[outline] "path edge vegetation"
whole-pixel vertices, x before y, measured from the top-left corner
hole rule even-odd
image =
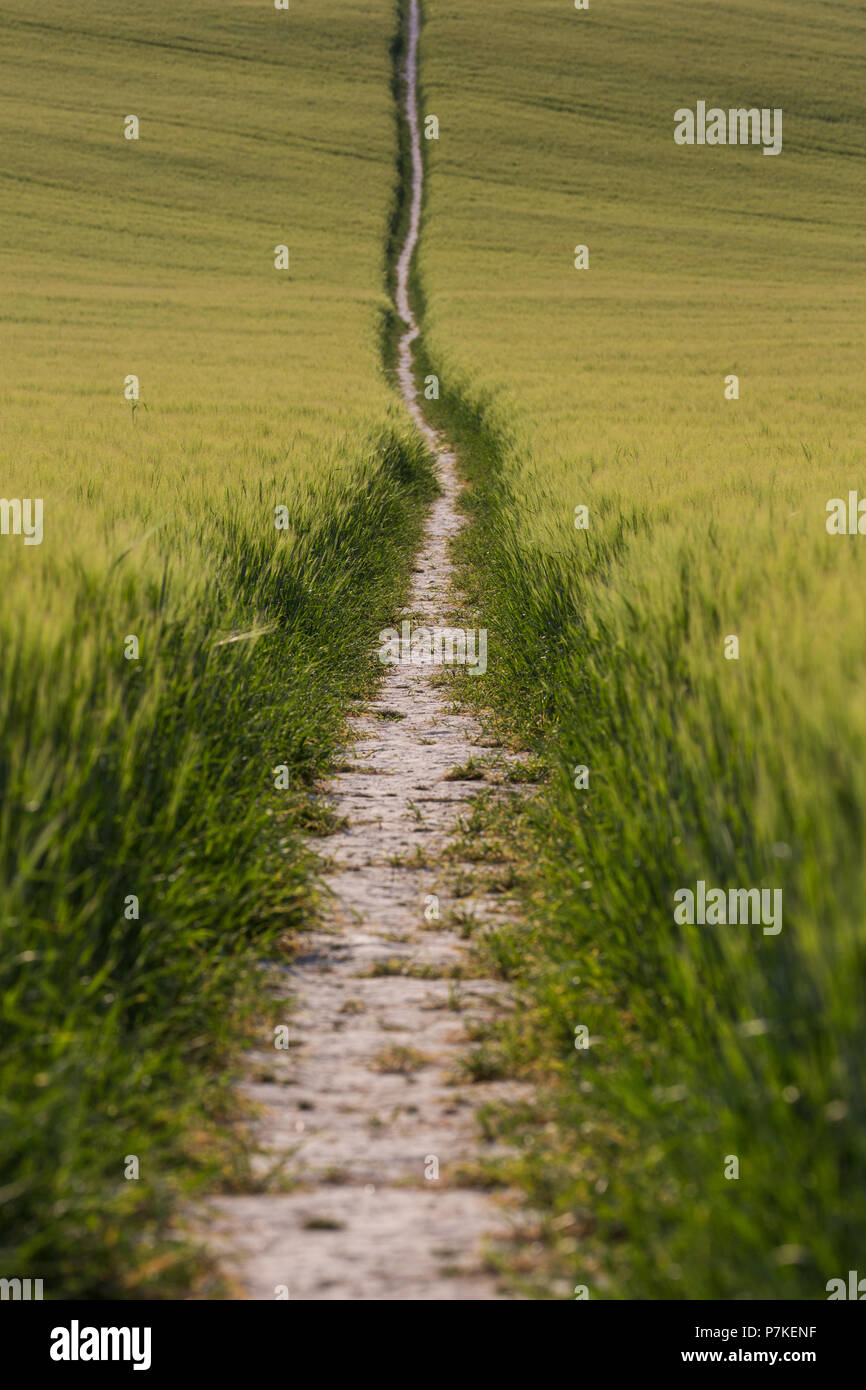
[[[597,499],[606,526],[571,549],[527,541],[534,498],[505,395],[481,390],[429,350],[422,309],[436,297],[416,259],[412,284],[421,332],[415,351],[416,384],[436,374],[441,394],[424,409],[455,450],[467,487],[461,500],[470,522],[456,543],[459,586],[476,623],[489,629],[488,673],[456,686],[502,741],[527,750],[540,791],[503,813],[480,801],[476,827],[508,842],[519,883],[520,921],[479,937],[478,948],[509,982],[520,1005],[485,1041],[501,1065],[536,1082],[537,1105],[482,1117],[487,1135],[503,1135],[520,1156],[499,1173],[519,1184],[538,1221],[536,1255],[503,1256],[518,1287],[531,1296],[572,1298],[578,1285],[605,1299],[823,1299],[827,1280],[857,1266],[866,1213],[866,1107],[859,1063],[866,1039],[855,983],[864,971],[854,893],[860,817],[840,776],[833,808],[839,848],[852,867],[829,915],[814,882],[809,810],[771,711],[747,733],[713,697],[715,677],[694,688],[684,653],[695,630],[716,629],[721,620],[684,547],[678,588],[667,611],[629,612],[616,624],[608,598],[628,576],[630,546],[661,524],[626,498]],[[701,879],[726,886],[784,882],[785,930],[776,938],[753,928],[688,928],[673,923],[673,890]],[[765,787],[774,782],[788,823],[768,838]],[[576,767],[591,765],[590,787],[575,786]],[[588,1031],[590,1046],[576,1047],[578,1028]],[[728,1178],[733,1156],[742,1167],[739,1180]],[[419,86],[422,90],[425,53],[422,29]]]
[[[156,592],[135,574],[134,555],[82,583],[78,625],[48,646],[10,628],[0,652],[6,745],[0,768],[3,807],[0,996],[3,1000],[2,1122],[4,1131],[0,1260],[4,1273],[42,1279],[45,1299],[221,1297],[227,1290],[210,1258],[186,1229],[185,1211],[207,1192],[246,1189],[252,1184],[244,1106],[236,1093],[246,1048],[272,1026],[265,961],[290,959],[297,932],[315,922],[318,869],[307,836],[329,826],[314,789],[344,742],[346,706],[371,695],[379,682],[374,629],[396,611],[405,595],[426,512],[437,488],[430,452],[408,419],[399,418],[374,437],[357,440],[352,463],[289,503],[288,527],[275,530],[273,500],[261,496],[261,526],[250,529],[241,481],[224,489],[205,530],[159,538],[166,551],[163,584]],[[86,637],[111,650],[113,597],[122,589],[125,604],[139,600],[150,659],[133,667],[120,659],[79,667],[76,644]],[[173,609],[171,551],[191,543],[200,547],[209,569],[193,609]],[[385,239],[384,275],[387,288],[405,213],[401,147]],[[396,315],[377,304],[383,371],[392,376],[397,335]],[[45,765],[40,798],[26,799],[26,759]],[[400,5],[393,53],[396,71],[405,17]],[[129,893],[140,899],[140,918],[123,915]],[[279,766],[289,787],[274,787]]]

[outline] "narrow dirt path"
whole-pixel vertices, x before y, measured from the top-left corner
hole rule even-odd
[[[436,666],[388,666],[379,697],[350,723],[357,738],[342,773],[324,788],[346,827],[315,845],[330,863],[326,883],[332,894],[321,930],[305,936],[301,954],[284,973],[289,1051],[263,1050],[251,1060],[273,1078],[245,1088],[263,1110],[257,1133],[262,1168],[286,1157],[285,1174],[299,1185],[288,1193],[243,1195],[218,1201],[217,1247],[248,1297],[272,1300],[279,1285],[294,1299],[407,1300],[496,1299],[504,1296],[482,1257],[485,1240],[512,1229],[508,1206],[465,1176],[481,1154],[476,1109],[487,1100],[515,1096],[514,1083],[474,1083],[461,1077],[460,1064],[472,1048],[467,1026],[505,1004],[501,983],[470,977],[467,942],[448,926],[448,870],[435,867],[478,783],[444,778],[471,758],[490,761],[477,721],[452,711],[435,683]],[[422,416],[412,377],[412,344],[419,331],[408,299],[409,268],[419,235],[423,172],[416,101],[418,2],[411,0],[404,107],[411,135],[412,189],[410,228],[398,262],[397,308],[407,328],[399,344],[399,381],[406,404],[437,456],[442,491],[430,512],[407,609],[418,625],[444,626],[460,597],[454,594],[448,546],[461,525],[455,460]],[[475,897],[470,907],[481,918],[496,910],[492,902]],[[440,920],[425,920],[425,905],[432,894],[438,895]]]

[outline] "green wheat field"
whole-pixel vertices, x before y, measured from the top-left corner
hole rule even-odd
[[[424,141],[425,195],[412,294],[422,329],[415,370],[442,383],[428,414],[457,445],[469,522],[458,543],[460,582],[491,636],[488,675],[458,686],[511,745],[528,751],[538,784],[521,817],[501,823],[519,879],[520,921],[478,943],[522,1002],[489,1042],[503,1072],[533,1079],[538,1105],[494,1120],[513,1146],[506,1176],[540,1215],[539,1251],[507,1273],[520,1293],[543,1299],[582,1283],[608,1299],[822,1299],[827,1280],[863,1264],[866,1233],[866,575],[862,536],[828,533],[827,501],[866,491],[866,96],[866,12],[842,0],[593,0],[587,14],[563,0],[423,0],[419,111],[439,117],[439,139]],[[308,841],[324,814],[310,792],[340,751],[349,703],[375,691],[374,633],[402,601],[436,476],[395,385],[391,266],[406,212],[393,60],[404,7],[389,0],[292,0],[291,19],[264,4],[97,0],[57,10],[0,0],[7,52],[0,110],[4,213],[0,228],[0,495],[44,499],[44,543],[0,535],[0,1265],[69,1299],[219,1297],[219,1279],[175,1221],[192,1197],[250,1181],[233,1085],[252,1020],[269,1007],[258,964],[316,916],[316,872]],[[699,101],[784,110],[783,151],[675,145],[673,112]],[[678,925],[672,895],[697,884],[784,890],[783,929]],[[132,1137],[152,1180],[125,1183],[120,1160]],[[123,138],[129,112],[141,113],[140,140]]]

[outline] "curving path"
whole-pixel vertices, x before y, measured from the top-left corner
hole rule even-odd
[[[453,976],[469,963],[466,941],[448,926],[450,867],[440,857],[479,783],[443,779],[470,758],[491,761],[476,720],[453,712],[431,678],[435,666],[387,666],[378,699],[350,720],[355,740],[342,772],[324,787],[345,827],[315,846],[329,862],[325,878],[330,894],[321,928],[304,937],[301,953],[283,975],[289,1051],[266,1048],[251,1058],[253,1072],[270,1076],[244,1088],[263,1107],[257,1133],[262,1170],[281,1159],[296,1188],[220,1199],[214,1243],[246,1296],[271,1300],[282,1285],[293,1299],[409,1300],[494,1299],[505,1296],[483,1258],[487,1238],[510,1231],[518,1217],[503,1200],[473,1185],[467,1170],[481,1156],[476,1110],[484,1101],[518,1094],[514,1083],[475,1084],[454,1079],[471,1046],[466,1025],[506,1003],[500,982]],[[407,328],[399,344],[399,382],[406,405],[437,456],[441,490],[428,518],[406,613],[427,626],[446,625],[461,600],[453,591],[449,543],[461,525],[455,459],[422,415],[412,375],[412,344],[420,331],[409,302],[409,269],[420,231],[423,173],[416,95],[419,0],[411,0],[404,108],[411,135],[412,187],[410,224],[397,266],[397,308]],[[469,904],[480,920],[497,911],[496,902],[476,896]],[[438,894],[440,920],[425,920],[425,899]]]

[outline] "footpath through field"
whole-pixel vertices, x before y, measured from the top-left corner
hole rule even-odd
[[[444,779],[457,766],[491,757],[476,720],[453,711],[435,681],[436,665],[388,665],[378,699],[350,721],[357,739],[342,771],[325,788],[344,827],[316,845],[330,863],[326,881],[332,895],[319,930],[305,937],[301,953],[284,975],[289,1050],[262,1049],[251,1061],[273,1077],[245,1089],[264,1108],[257,1135],[263,1169],[288,1156],[284,1174],[299,1185],[289,1192],[241,1195],[218,1200],[216,1245],[244,1291],[252,1298],[333,1299],[402,1300],[495,1299],[506,1296],[483,1259],[485,1241],[511,1231],[517,1216],[503,1199],[473,1184],[471,1169],[480,1157],[476,1110],[486,1101],[514,1097],[521,1089],[513,1082],[474,1083],[461,1078],[460,1063],[472,1048],[468,1027],[507,1002],[501,982],[471,977],[467,942],[447,925],[447,879],[439,860],[477,783]],[[430,512],[406,610],[416,626],[445,627],[460,601],[453,588],[449,544],[463,523],[456,504],[459,488],[455,460],[421,412],[412,373],[412,344],[420,331],[409,301],[409,271],[420,230],[423,172],[416,98],[419,0],[410,0],[404,105],[411,146],[411,202],[408,232],[397,263],[397,308],[406,327],[399,344],[398,377],[406,406],[436,455],[441,491]],[[498,911],[493,900],[475,897],[470,905],[480,920]],[[434,894],[442,917],[430,917]]]

